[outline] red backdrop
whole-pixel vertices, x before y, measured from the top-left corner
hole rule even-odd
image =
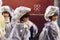
[[[8,5],[12,7],[14,9],[19,6],[26,6],[31,8],[32,10],[30,14],[31,14],[30,20],[32,21],[37,25],[39,30],[41,31],[41,30],[44,25],[45,21],[43,16],[45,11],[46,7],[50,5],[53,5],[54,1],[52,0],[3,0],[3,5]]]

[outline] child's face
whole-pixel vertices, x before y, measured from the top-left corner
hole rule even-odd
[[[23,22],[27,22],[29,19],[29,17],[26,18],[25,16],[23,19]]]
[[[3,15],[5,18],[10,16],[9,15],[8,13],[7,13],[3,13]]]
[[[3,15],[5,19],[6,22],[10,22],[10,18],[8,13],[3,13]]]
[[[52,21],[54,21],[58,20],[58,16],[56,15],[57,16],[52,16]]]

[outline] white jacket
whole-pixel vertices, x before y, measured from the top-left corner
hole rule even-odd
[[[45,26],[42,31],[39,37],[39,40],[60,40],[60,33],[59,30],[60,32],[59,27],[57,24],[58,23],[53,22],[49,22],[45,24]]]

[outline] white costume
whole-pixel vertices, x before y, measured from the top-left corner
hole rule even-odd
[[[49,18],[49,16],[52,16],[56,13],[54,12],[59,13],[59,8],[54,6],[48,6],[47,8],[44,16],[46,21],[50,21],[46,23],[45,26],[42,31],[39,37],[39,40],[60,40],[60,32],[59,27],[57,23],[57,21],[51,21]]]
[[[5,29],[6,33],[5,36],[5,40],[7,40],[8,39],[12,29],[12,22],[11,24],[10,19],[9,16],[6,20],[5,18]],[[9,12],[12,17],[12,11],[9,6],[2,6],[0,9],[0,13],[3,13],[5,11]]]
[[[17,8],[17,7],[14,13],[16,16],[17,19],[20,19],[23,15],[26,14],[27,12],[30,12],[31,10],[30,8],[24,7],[22,6]],[[30,30],[30,28],[33,26],[33,30],[35,31],[33,32],[33,37],[35,37],[36,34],[38,33],[38,29],[37,26],[34,23],[29,20],[27,22],[24,23],[29,26],[28,28]],[[18,12],[19,14],[17,14]],[[20,20],[17,20],[20,21]],[[20,11],[19,10],[20,10]],[[20,12],[20,13],[19,13]],[[17,15],[16,14],[17,14]]]
[[[14,17],[13,16],[14,28],[13,27],[12,31],[9,37],[10,39],[11,40],[29,40],[30,34],[30,32],[27,25],[25,23],[21,23],[19,22],[21,17],[25,14],[27,13],[25,12],[30,12],[32,10],[30,8],[21,6],[22,7],[15,8],[17,9],[13,12],[16,13]]]

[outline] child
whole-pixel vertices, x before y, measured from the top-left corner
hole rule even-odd
[[[57,21],[58,21],[59,9],[58,7],[52,6],[48,6],[47,8],[44,16],[46,21],[48,21],[45,25],[45,26],[42,31],[39,37],[39,40],[60,40],[60,32],[59,27]]]

